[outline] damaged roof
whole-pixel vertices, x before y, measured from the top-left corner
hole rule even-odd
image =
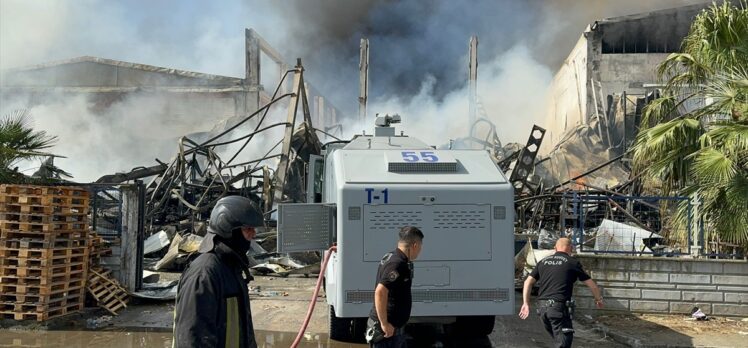
[[[237,90],[242,90],[244,79],[240,78],[208,74],[176,69],[88,56],[83,56],[66,60],[51,62],[25,67],[10,69],[0,72],[0,85],[5,88],[44,88],[59,87],[124,89],[136,87],[156,87],[199,88],[211,88],[224,91],[233,87]]]

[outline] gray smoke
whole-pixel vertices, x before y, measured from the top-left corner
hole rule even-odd
[[[358,43],[361,36],[370,38],[370,113],[400,112],[404,119],[403,129],[433,144],[444,144],[448,139],[467,135],[466,112],[467,43],[471,34],[479,37],[479,93],[485,116],[498,125],[502,141],[524,141],[532,124],[543,121],[543,96],[554,72],[588,24],[596,19],[704,2],[700,0],[622,1],[607,0],[487,1],[306,1],[300,0],[277,2],[231,0],[218,2],[150,1],[113,2],[104,0],[46,1],[0,0],[0,70],[9,68],[87,55],[242,78],[244,71],[244,27],[254,28],[292,63],[295,57],[303,57],[308,80],[344,113],[347,134],[371,128],[371,124],[356,124],[358,84]],[[54,152],[70,157],[61,167],[72,172],[78,180],[91,180],[103,174],[152,163],[153,157],[174,154],[173,139],[157,137],[154,141],[135,141],[154,131],[175,129],[170,122],[154,120],[159,114],[158,101],[135,99],[122,101],[105,115],[92,115],[88,101],[59,99],[31,110],[37,127],[61,138]],[[101,151],[104,140],[126,148],[129,153],[113,158],[108,156],[116,150]],[[201,119],[175,128],[187,131],[207,130]],[[0,105],[0,113],[22,105],[25,100]],[[139,124],[122,120],[143,120]],[[270,82],[265,89],[275,88]]]

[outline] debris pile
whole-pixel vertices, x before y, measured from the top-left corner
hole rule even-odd
[[[117,184],[123,181],[150,178],[145,187],[144,210],[145,239],[144,254],[146,258],[145,268],[157,271],[172,270],[181,271],[195,252],[207,230],[207,222],[212,208],[220,198],[230,195],[240,195],[250,198],[262,210],[266,223],[264,227],[258,229],[260,243],[274,238],[273,202],[306,202],[306,181],[308,166],[311,156],[321,154],[321,145],[317,133],[329,134],[313,127],[303,77],[303,69],[299,63],[295,68],[288,71],[276,89],[269,103],[225,128],[180,138],[176,156],[168,163],[159,162],[157,166],[137,168],[129,173],[120,173],[99,178],[98,183]],[[262,258],[255,264],[265,264],[261,271],[275,271],[285,273],[308,265],[289,262],[283,258],[269,258],[262,255],[269,253],[263,249],[257,256]],[[255,158],[247,158],[247,153],[260,153],[270,131],[284,129],[284,136],[262,155]],[[284,107],[282,101],[287,101],[288,117],[286,121],[269,124],[268,113],[273,105]],[[293,76],[294,93],[278,94],[287,76]],[[303,113],[297,122],[297,109]]]
[[[630,155],[626,150],[630,145],[632,129],[626,134],[619,134],[623,130],[604,130],[596,117],[588,123],[567,131],[554,149],[544,156],[538,154],[545,135],[545,129],[536,125],[531,130],[526,144],[501,144],[490,121],[480,119],[474,124],[473,129],[480,123],[488,123],[486,137],[471,136],[457,141],[450,146],[479,146],[491,152],[497,165],[506,173],[515,190],[515,219],[516,253],[521,251],[528,238],[534,249],[552,249],[556,239],[563,236],[572,238],[580,251],[590,251],[598,253],[618,253],[662,255],[690,254],[691,236],[698,235],[693,231],[698,223],[687,224],[670,218],[681,203],[689,204],[687,197],[657,197],[657,192],[646,192],[643,188],[641,177],[632,171]],[[616,114],[616,122],[624,116]],[[637,115],[642,111],[637,107]]]

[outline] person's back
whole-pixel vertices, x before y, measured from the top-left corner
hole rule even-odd
[[[590,279],[589,275],[584,271],[580,262],[564,252],[558,252],[541,260],[534,269],[531,276],[538,280],[538,300],[553,300],[561,302],[571,301],[574,283],[578,280],[583,282]]]
[[[591,278],[583,269],[581,263],[570,255],[572,250],[571,241],[567,238],[559,238],[555,245],[556,253],[541,260],[533,270],[524,283],[523,294],[523,304],[519,314],[520,318],[525,319],[529,316],[530,305],[529,300],[531,289],[537,280],[539,288],[538,295],[538,313],[546,330],[554,340],[554,347],[571,347],[574,333],[570,311],[572,307],[571,303],[574,284],[578,279],[590,288],[594,296],[598,308],[602,308],[602,300],[599,289]]]

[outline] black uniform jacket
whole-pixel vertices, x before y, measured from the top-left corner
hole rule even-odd
[[[217,243],[212,251],[200,255],[193,261],[181,276],[176,300],[174,332],[174,347],[242,347],[253,348],[257,346],[255,341],[248,294],[248,281],[242,277],[242,271],[247,267],[242,265],[238,255],[222,243]]]
[[[390,324],[397,328],[403,327],[408,321],[410,317],[412,302],[411,288],[413,275],[412,266],[407,256],[400,249],[397,249],[384,255],[378,268],[376,283],[384,285],[389,291],[387,305],[387,317]],[[378,321],[378,316],[376,310],[376,304],[374,304],[370,313],[370,318],[375,321]]]
[[[578,280],[584,282],[590,278],[579,261],[567,254],[562,252],[558,252],[541,260],[533,270],[530,275],[538,281],[539,290],[538,295],[538,300],[553,300],[562,303],[571,299],[573,291],[574,283]]]

